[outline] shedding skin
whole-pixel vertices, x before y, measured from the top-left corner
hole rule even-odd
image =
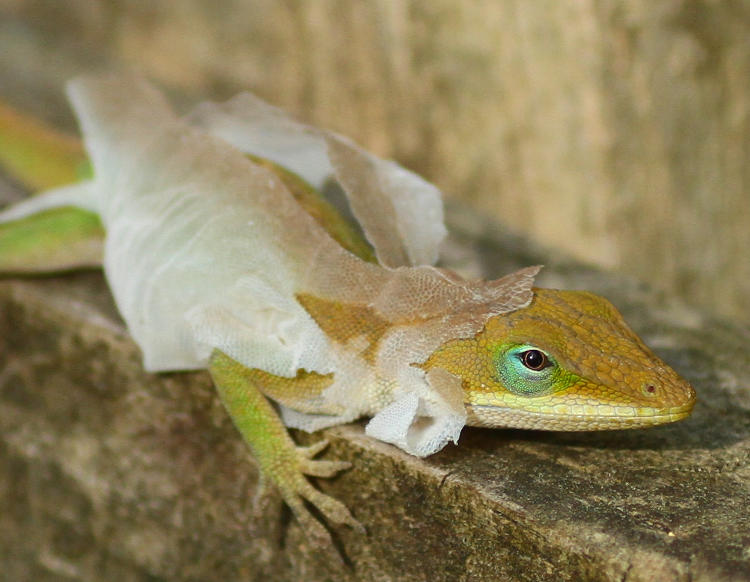
[[[688,383],[656,357],[628,327],[619,312],[605,299],[587,292],[534,289],[530,305],[488,318],[478,332],[444,340],[424,360],[411,365],[433,378],[458,379],[468,424],[477,426],[529,428],[547,430],[602,430],[650,426],[679,420],[689,415],[695,402],[695,393]],[[313,544],[331,547],[329,532],[306,506],[310,503],[330,522],[350,525],[362,533],[363,528],[342,503],[318,491],[306,477],[330,477],[350,467],[346,462],[314,459],[328,445],[325,439],[309,447],[296,447],[276,409],[278,405],[306,414],[338,416],[343,412],[325,396],[336,380],[334,373],[322,374],[300,369],[294,377],[283,377],[243,365],[215,348],[207,365],[222,403],[257,460],[263,475],[273,482]],[[96,215],[78,208],[61,208],[0,224],[0,270],[6,273],[56,271],[98,265],[104,233]],[[32,119],[0,107],[0,165],[31,190],[61,185],[80,176],[83,150],[78,140],[62,136]],[[374,412],[393,403],[388,394],[393,382],[381,379],[379,350],[397,324],[371,305],[298,293],[295,299],[333,344],[357,346],[356,356],[374,371]],[[362,260],[373,264],[377,252],[303,179],[276,164],[255,156],[253,162],[273,172],[307,214],[323,227],[337,244]],[[421,312],[397,322],[402,331],[428,329],[430,323],[453,322],[451,313],[428,313],[431,303]],[[378,182],[367,163],[361,172],[352,161],[345,182]],[[334,140],[338,158],[360,160],[349,143]],[[397,249],[389,254],[392,261],[407,253]],[[384,226],[375,221],[371,229]]]

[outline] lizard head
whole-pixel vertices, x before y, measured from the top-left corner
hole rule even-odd
[[[528,307],[491,318],[480,333],[473,338],[450,340],[437,349],[422,366],[426,370],[435,367],[444,369],[461,378],[469,425],[562,430],[600,430],[649,426],[681,420],[690,414],[696,398],[692,387],[652,353],[627,325],[615,307],[605,299],[588,292],[535,289],[533,301]]]

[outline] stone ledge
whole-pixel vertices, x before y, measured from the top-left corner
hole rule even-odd
[[[750,577],[750,525],[748,521],[750,462],[750,364],[746,349],[750,332],[663,301],[643,286],[546,256],[555,265],[546,272],[546,285],[587,288],[608,295],[656,351],[695,385],[700,399],[693,416],[682,423],[648,430],[572,434],[466,428],[459,444],[423,461],[365,437],[360,424],[325,431],[332,444],[326,456],[350,460],[354,468],[335,479],[319,481],[320,488],[344,501],[368,529],[365,537],[343,527],[333,531],[348,564],[332,564],[308,546],[295,522],[272,494],[254,506],[258,471],[223,411],[205,373],[150,375],[141,370],[139,354],[116,314],[101,275],[90,273],[28,281],[0,281],[0,499],[0,562],[10,580],[48,580],[591,580],[744,580]],[[447,253],[454,265],[492,275],[545,258],[520,240],[504,236],[459,208],[449,213],[455,235]]]

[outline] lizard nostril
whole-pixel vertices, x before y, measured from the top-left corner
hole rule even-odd
[[[644,384],[642,388],[642,392],[645,396],[649,396],[650,397],[655,396],[657,391],[656,387],[652,384]]]

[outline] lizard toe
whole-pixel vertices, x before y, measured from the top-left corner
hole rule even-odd
[[[298,463],[300,471],[304,474],[316,477],[330,478],[342,471],[351,468],[351,463],[344,461],[312,460],[310,459],[299,459]]]
[[[329,441],[327,439],[323,439],[311,445],[303,447],[299,446],[296,447],[297,453],[300,458],[308,459],[312,459],[325,449],[329,445]]]

